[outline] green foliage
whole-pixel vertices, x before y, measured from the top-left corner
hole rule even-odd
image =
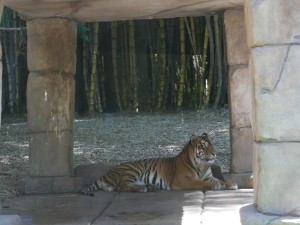
[[[86,42],[90,42],[90,38],[89,36],[90,30],[87,24],[85,23],[78,23],[77,28],[78,30],[78,34],[81,39]]]
[[[105,112],[122,111],[132,111],[133,108],[142,111],[188,109],[195,109],[210,104],[220,106],[226,104],[226,74],[226,65],[222,65],[223,70],[216,66],[214,62],[216,53],[218,50],[219,64],[226,61],[219,57],[223,57],[225,51],[224,42],[219,41],[224,37],[222,25],[223,16],[215,17],[215,23],[211,23],[212,17],[207,15],[207,19],[200,17],[182,19],[181,27],[179,18],[173,19],[130,21],[119,21],[117,26],[109,22],[97,23],[100,29],[95,29],[92,23],[77,23],[78,34],[77,53],[76,85],[77,91],[76,104],[81,106],[75,110],[82,112],[88,111],[90,100],[78,96],[83,92],[88,97],[91,85],[95,92],[93,100],[99,104]],[[26,80],[22,81],[27,75],[15,76],[14,67],[23,64],[22,73],[27,73],[26,62],[26,54],[17,54],[20,50],[19,40],[23,31],[1,31],[4,57],[3,82],[3,87],[10,87],[8,82],[12,82],[11,86],[16,85],[20,86],[21,90],[17,92],[21,97],[14,102],[21,101],[25,104],[25,94],[19,94],[26,89]],[[22,27],[24,23],[11,9],[4,7],[1,27]],[[3,102],[5,112],[10,112],[12,96],[17,95],[12,88],[3,88]],[[217,47],[213,45],[218,37],[219,43]],[[91,76],[92,64],[94,68],[93,77]],[[25,62],[17,64],[21,59]],[[218,32],[213,31],[218,27]]]
[[[10,8],[6,7],[4,7],[1,21],[0,26],[3,27],[11,27],[13,22],[13,12]]]

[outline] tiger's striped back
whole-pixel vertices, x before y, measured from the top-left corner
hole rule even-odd
[[[111,170],[106,174],[98,179],[90,186],[82,190],[82,194],[88,194],[99,189],[102,189],[106,191],[131,191],[144,192],[160,190],[170,190],[168,179],[173,175],[170,173],[164,173],[165,167],[172,166],[174,163],[174,158],[158,158],[156,159],[147,159],[136,161],[124,163],[118,166]]]

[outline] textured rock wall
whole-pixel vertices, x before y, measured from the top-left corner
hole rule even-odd
[[[2,106],[2,76],[3,72],[2,57],[2,47],[0,42],[0,130],[1,128],[1,122]],[[0,15],[0,19],[1,17],[3,15]]]
[[[0,130],[1,128],[1,121],[2,105],[2,75],[3,71],[2,62],[2,47],[0,42]],[[3,5],[1,0],[0,3],[0,23],[1,21],[3,10]]]
[[[299,168],[300,150],[300,78],[299,74],[300,68],[300,41],[299,37],[300,33],[300,1],[270,0],[259,1],[253,0],[246,0],[245,8],[248,46],[251,48],[251,54],[249,68],[251,80],[252,104],[252,114],[253,128],[255,140],[254,145],[254,178],[255,202],[259,211],[264,213],[287,214],[296,214],[300,215],[299,212],[294,211],[299,205],[300,194],[299,190],[300,182],[300,172]]]

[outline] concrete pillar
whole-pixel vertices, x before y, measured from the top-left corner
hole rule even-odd
[[[71,191],[60,187],[63,182],[69,181],[68,187],[74,185],[74,179],[66,179],[73,175],[73,128],[74,106],[74,95],[75,89],[73,76],[76,68],[76,47],[77,27],[75,22],[66,19],[56,18],[49,18],[47,19],[36,19],[27,21],[28,53],[28,64],[29,74],[27,86],[27,114],[29,134],[30,138],[29,143],[29,155],[30,159],[29,172],[30,178],[24,181],[20,182],[21,192],[28,193],[47,193],[63,191]],[[64,180],[59,178],[65,176]]]
[[[2,109],[2,80],[3,72],[2,57],[2,47],[0,42],[0,130],[1,128]],[[1,17],[3,15],[0,15],[0,19]]]
[[[293,215],[300,215],[299,208],[300,190],[300,172],[299,168],[300,150],[300,80],[299,72],[300,68],[300,1],[270,0],[256,1],[258,0],[245,0],[245,13],[247,32],[247,39],[251,54],[249,68],[251,80],[252,104],[252,123],[254,135],[254,162],[253,166],[254,174],[254,181],[255,203],[259,212],[265,213]]]
[[[1,123],[2,107],[2,76],[3,72],[2,59],[2,47],[0,42],[0,130],[1,128]],[[1,21],[3,10],[3,4],[1,0],[0,3],[0,23]]]
[[[230,129],[231,141],[231,158],[230,173],[233,174],[244,175],[248,176],[248,179],[243,179],[242,182],[238,182],[239,186],[246,187],[252,186],[252,182],[248,180],[252,173],[253,149],[253,136],[250,118],[251,107],[249,77],[248,69],[249,53],[246,37],[246,30],[243,10],[227,10],[224,14],[224,19],[226,35],[227,51],[227,55],[229,68],[229,76],[228,83],[229,97],[230,119],[231,125]]]

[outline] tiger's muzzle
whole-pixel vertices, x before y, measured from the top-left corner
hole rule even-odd
[[[213,164],[216,157],[216,154],[209,154],[211,155],[206,155],[205,157],[205,161],[210,164]]]

